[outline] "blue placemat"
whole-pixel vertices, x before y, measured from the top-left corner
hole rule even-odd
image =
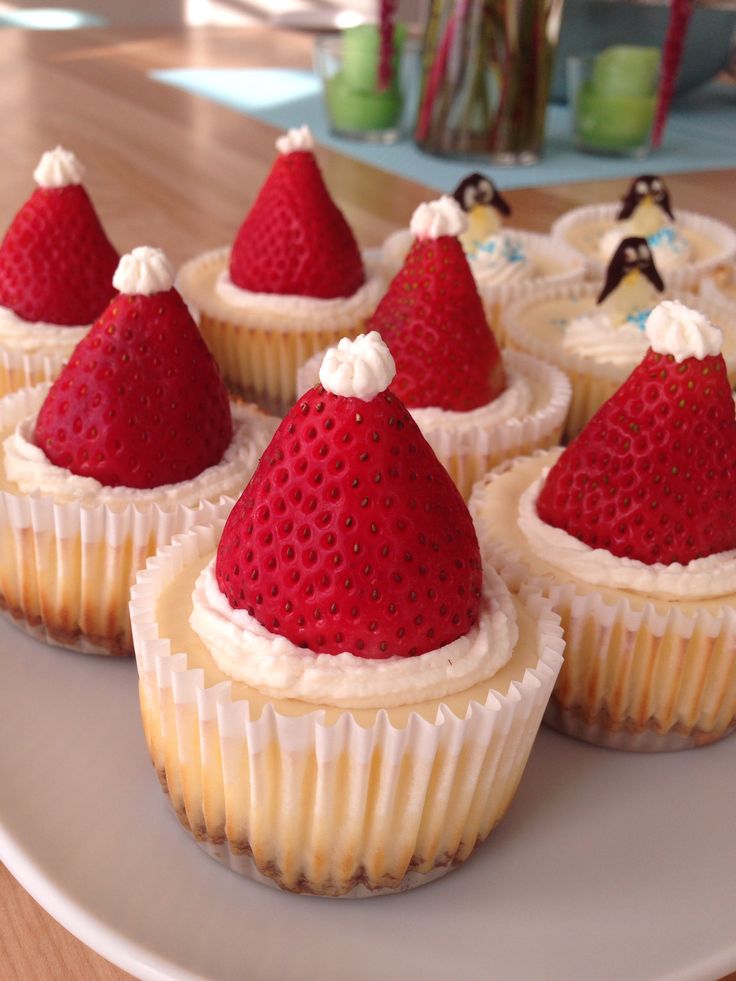
[[[736,85],[713,84],[681,100],[672,110],[663,147],[644,161],[599,157],[578,153],[571,149],[569,115],[565,106],[549,106],[544,161],[529,167],[488,168],[501,188],[509,189],[596,180],[632,177],[644,170],[663,173],[736,167]],[[421,153],[408,138],[393,146],[372,145],[332,136],[327,128],[318,79],[311,72],[288,69],[181,69],[156,70],[150,75],[157,80],[207,98],[283,129],[308,123],[318,144],[337,149],[346,155],[443,191],[453,186],[473,167],[466,162],[448,161]]]

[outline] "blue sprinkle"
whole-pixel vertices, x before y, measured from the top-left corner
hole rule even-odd
[[[652,308],[634,312],[628,315],[627,322],[635,325],[639,330],[643,331],[648,317],[651,312]]]
[[[662,229],[647,237],[647,241],[651,249],[661,245],[677,248],[675,242],[677,235],[676,231],[672,226],[660,228]]]

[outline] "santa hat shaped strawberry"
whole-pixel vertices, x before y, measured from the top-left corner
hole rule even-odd
[[[82,184],[83,168],[71,151],[58,147],[43,154],[34,174],[38,187],[14,218],[0,246],[0,303],[25,321],[67,326],[85,326],[95,320],[115,293],[112,278],[119,260],[118,254],[107,238],[94,208]]]
[[[230,260],[230,278],[236,286],[252,292],[304,296],[326,299],[351,296],[363,285],[365,278],[361,255],[352,231],[327,190],[313,152],[313,139],[308,128],[304,126],[290,131],[276,141],[279,155],[236,237]]]
[[[114,287],[120,291],[79,344],[49,392],[38,415],[34,439],[51,462],[78,475],[94,477],[105,485],[148,488],[190,479],[219,462],[233,435],[228,397],[218,369],[185,304],[173,285],[173,271],[162,251],[143,246],[122,257],[113,278]]]
[[[345,339],[324,357],[319,384],[306,393],[283,420],[255,473],[229,517],[217,553],[216,574],[219,587],[233,608],[246,610],[268,630],[314,652],[337,654],[346,651],[365,658],[418,655],[462,637],[478,619],[482,579],[479,547],[472,521],[460,494],[400,400],[388,390],[394,371],[392,356],[375,331],[352,342]]]
[[[561,529],[594,548],[647,563],[686,564],[695,559],[736,548],[736,422],[734,404],[721,349],[721,332],[702,314],[676,301],[664,301],[651,312],[645,328],[652,347],[621,388],[604,404],[550,470],[536,506],[540,519]]]
[[[467,217],[457,202],[448,195],[438,200],[420,205],[411,219],[411,232],[416,238],[403,264],[368,323],[369,328],[378,331],[390,349],[396,364],[396,375],[391,388],[410,408],[433,406],[447,410],[466,411],[488,404],[506,388],[506,381],[500,352],[486,318],[474,279],[458,237],[467,228]]]

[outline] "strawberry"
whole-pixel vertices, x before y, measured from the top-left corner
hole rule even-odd
[[[351,395],[336,395],[319,384],[306,393],[284,418],[251,480],[228,518],[217,553],[216,574],[220,589],[234,608],[245,609],[269,630],[315,652],[335,654],[345,651],[372,659],[419,655],[463,636],[478,619],[482,577],[478,540],[463,499],[400,400],[384,388],[367,401]]]
[[[190,479],[219,462],[233,435],[228,397],[217,367],[182,298],[172,286],[170,273],[148,295],[130,292],[120,280],[121,291],[74,350],[73,355],[49,391],[38,416],[34,439],[51,462],[78,475],[94,477],[105,485],[147,488]],[[158,250],[138,249],[122,259],[115,281],[127,259]]]
[[[398,272],[368,323],[367,330],[377,330],[391,350],[398,370],[391,389],[411,408],[433,406],[448,410],[467,411],[489,403],[504,390],[506,383],[502,360],[492,332],[487,322],[480,297],[461,244],[454,235],[441,235],[435,238],[417,238]]]
[[[352,232],[343,215],[331,198],[311,149],[299,149],[281,153],[238,232],[231,254],[230,275],[234,284],[243,289],[256,292],[306,296],[325,299],[351,296],[363,285],[365,278],[361,255]]]
[[[38,187],[15,216],[0,246],[0,304],[13,310],[20,317],[30,322],[41,321],[58,325],[86,325],[92,323],[115,294],[112,278],[119,260],[118,254],[107,238],[85,189],[78,183],[60,187]]]
[[[599,410],[550,470],[536,506],[541,520],[562,529],[592,547],[648,563],[681,563],[736,547],[736,424],[733,401],[722,354],[691,355],[678,362],[672,354],[649,349],[644,359],[617,392]],[[662,303],[659,308],[682,305]]]

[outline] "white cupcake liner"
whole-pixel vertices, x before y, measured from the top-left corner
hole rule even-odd
[[[536,663],[503,694],[491,691],[484,705],[471,701],[462,719],[441,703],[432,722],[413,711],[394,724],[395,710],[377,710],[359,722],[349,709],[330,709],[285,716],[268,701],[258,718],[252,717],[248,700],[233,693],[230,681],[207,685],[204,670],[188,667],[188,655],[159,634],[156,599],[185,567],[208,556],[216,546],[223,520],[176,537],[172,545],[160,550],[139,575],[131,594],[131,613],[145,731],[154,766],[181,821],[209,853],[238,872],[290,891],[330,896],[353,897],[405,890],[446,872],[464,860],[501,819],[515,791],[561,663],[562,641],[558,621],[540,597],[522,598],[536,623]]]
[[[724,223],[713,218],[677,208],[675,212],[677,225],[686,233],[689,229],[712,242],[714,247],[712,254],[704,256],[697,253],[679,267],[662,272],[668,291],[683,289],[697,291],[702,280],[723,264],[733,260],[736,255],[736,231]],[[615,226],[620,202],[580,207],[568,212],[556,220],[551,227],[552,237],[572,248],[585,259],[587,279],[603,280],[608,264],[597,255],[598,236],[591,237],[590,252],[578,248],[570,239],[571,233],[583,226],[604,223],[610,228]]]
[[[529,463],[528,457],[507,462],[485,477],[475,488],[469,505],[479,531],[484,558],[492,563],[512,591],[522,588],[547,598],[561,618],[566,642],[564,663],[544,720],[558,730],[585,741],[617,749],[637,751],[671,751],[706,745],[725,737],[736,728],[736,596],[724,597],[710,607],[645,596],[622,590],[590,586],[536,557],[517,527],[510,528],[504,506],[503,518],[495,506],[489,517],[487,501],[517,501],[517,488],[504,489],[504,476]]]
[[[168,543],[176,533],[210,521],[217,507],[231,508],[251,473],[245,466],[227,495],[218,493],[216,500],[185,504],[104,504],[87,501],[59,502],[41,492],[24,493],[18,489],[5,489],[0,492],[0,608],[21,628],[50,644],[88,653],[127,655],[133,654],[127,605],[130,587],[137,572],[160,545]],[[0,431],[6,431],[40,408],[48,386],[42,385],[16,392],[0,400]]]
[[[284,414],[295,400],[294,380],[297,366],[316,352],[336,343],[343,336],[354,337],[363,331],[365,323],[379,301],[385,285],[383,279],[368,267],[369,277],[363,303],[347,303],[345,311],[334,305],[321,311],[319,300],[295,296],[294,303],[279,310],[235,308],[216,294],[214,287],[217,277],[228,265],[231,248],[221,248],[196,257],[182,266],[177,277],[177,288],[198,317],[199,327],[220,368],[228,388],[239,397],[255,402],[271,413]]]
[[[721,310],[721,319],[716,322],[721,323],[728,322],[736,325],[736,267],[734,267],[732,274],[734,285],[731,286],[731,292],[727,292],[723,289],[721,280],[718,274],[701,281],[700,296],[704,301]],[[717,272],[725,273],[724,269]]]
[[[610,398],[640,362],[640,357],[628,363],[603,362],[564,348],[558,338],[548,339],[539,336],[528,315],[539,304],[557,300],[589,300],[593,311],[601,284],[577,283],[566,285],[540,286],[504,310],[503,317],[508,348],[523,352],[558,368],[568,376],[572,386],[572,396],[563,437],[566,442],[575,437],[605,401]],[[707,314],[724,331],[724,357],[732,386],[736,384],[736,321],[729,317],[723,307],[708,298],[681,291],[674,291],[667,289],[661,299],[676,299]]]
[[[448,422],[446,426],[425,430],[418,419],[418,426],[465,499],[482,475],[506,459],[559,444],[572,396],[571,385],[566,375],[556,367],[519,351],[503,350],[502,355],[505,366],[523,376],[530,384],[534,393],[534,403],[525,416],[489,421],[487,425],[479,424],[459,425]],[[298,368],[296,387],[299,396],[318,382],[320,368],[324,354],[323,350]]]
[[[53,381],[59,374],[72,353],[74,346],[54,352],[26,352],[0,347],[0,397],[44,382]]]

